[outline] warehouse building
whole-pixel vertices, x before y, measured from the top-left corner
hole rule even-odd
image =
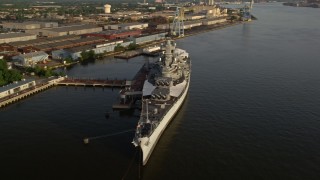
[[[29,79],[23,79],[22,81],[16,82],[13,83],[5,86],[0,87],[0,98],[4,98],[5,97],[13,94],[18,93],[23,90],[33,87],[36,85],[35,80]]]
[[[117,24],[111,25],[106,25],[105,24],[104,29],[115,30],[125,30],[140,29],[144,29],[148,27],[148,23],[144,23],[134,22],[132,23]]]
[[[123,40],[115,40],[117,41],[112,41],[95,45],[89,45],[71,48],[66,49],[62,49],[54,51],[52,51],[52,58],[55,59],[60,59],[71,58],[74,60],[78,60],[80,57],[81,59],[81,52],[93,50],[96,54],[107,53],[105,52],[110,52],[114,51],[114,48],[119,44],[124,47],[130,46],[128,45],[132,43],[132,41],[128,41],[124,42]]]
[[[61,27],[44,29],[30,30],[26,30],[26,32],[33,34],[34,34],[45,37],[54,37],[68,35],[79,35],[91,33],[100,32],[102,31],[102,27],[100,27],[93,25],[88,24],[84,24],[84,25],[63,26]]]
[[[132,38],[133,42],[133,43],[137,44],[141,44],[154,41],[165,39],[167,32],[163,32],[163,33],[152,34],[150,35],[146,35],[138,37]]]
[[[25,66],[33,66],[37,63],[40,62],[42,62],[48,59],[49,55],[46,53],[42,51],[37,51],[39,52],[33,52],[25,54],[23,54],[12,57],[13,62],[18,65]]]
[[[48,38],[36,39],[27,41],[19,42],[12,42],[8,44],[16,48],[22,48],[32,46],[42,45],[56,42],[60,42],[70,40],[74,40],[79,39],[82,37],[75,35],[68,35],[64,36],[54,37]]]
[[[55,37],[51,38],[39,39],[23,42],[18,42],[10,43],[11,46],[17,48],[19,52],[23,53],[27,53],[33,51],[44,51],[49,53],[50,51],[60,49],[69,48],[91,44],[95,44],[107,41],[104,38],[100,37],[93,37],[81,38],[80,36],[72,35],[68,35],[66,36]]]
[[[184,27],[183,25],[184,29],[191,29],[193,27],[201,26],[202,25],[202,21],[200,20],[196,20],[198,21],[188,21],[184,22]]]
[[[56,22],[36,22],[29,21],[25,22],[3,22],[2,24],[3,28],[12,29],[28,30],[44,28],[51,28],[58,27],[58,23]]]
[[[87,34],[84,36],[91,37],[91,36],[98,37],[102,37],[109,40],[122,39],[130,37],[140,36],[142,33],[142,31],[140,30],[111,30],[107,31],[104,31],[96,33]]]
[[[185,20],[197,20],[201,19],[206,18],[206,15],[203,15],[199,14],[197,15],[187,15],[185,16]]]
[[[203,20],[203,25],[214,25],[214,24],[227,22],[227,19],[225,18],[215,18],[213,19],[209,19]]]
[[[38,38],[37,37],[36,35],[25,33],[3,33],[5,34],[0,34],[0,44],[5,43],[15,42],[20,41],[26,41],[34,39]]]

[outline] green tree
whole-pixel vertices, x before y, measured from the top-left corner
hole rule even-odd
[[[125,49],[121,44],[117,44],[114,49],[115,52],[124,51]]]
[[[136,43],[133,43],[129,44],[129,45],[127,49],[130,50],[135,50],[139,48],[139,45],[135,44]]]

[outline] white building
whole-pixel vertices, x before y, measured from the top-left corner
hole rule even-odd
[[[104,26],[105,29],[118,30],[125,30],[140,29],[144,29],[148,27],[148,23],[141,23],[135,22],[133,23],[128,23],[120,24],[108,25]]]
[[[23,66],[32,66],[39,62],[47,60],[49,56],[48,54],[42,51],[37,51],[39,52],[33,52],[12,57],[13,63],[14,61],[16,65],[17,64]]]
[[[24,79],[22,81],[16,82],[13,83],[5,86],[0,87],[0,98],[3,98],[10,95],[17,93],[21,91],[35,86],[35,80],[29,79],[28,80]]]

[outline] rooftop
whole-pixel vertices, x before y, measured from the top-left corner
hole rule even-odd
[[[87,24],[83,24],[81,25],[65,26],[53,28],[46,28],[46,30],[57,32],[60,32],[73,31],[87,29],[97,28],[101,28],[102,30],[102,28],[95,25]]]
[[[83,46],[71,48],[65,49],[69,52],[72,52],[77,53],[75,52],[80,52],[93,49],[93,46],[91,45],[87,45]]]
[[[42,51],[37,51],[39,52],[33,52],[25,54],[17,55],[24,58],[31,58],[37,56],[48,56],[48,54]]]
[[[19,37],[33,36],[37,36],[35,35],[34,35],[26,33],[4,33],[0,34],[0,39],[14,38]]]
[[[107,30],[109,31],[104,31],[93,33],[90,34],[95,34],[110,35],[117,34],[131,32],[135,32],[140,31],[142,30]]]
[[[13,83],[0,87],[0,92],[8,91],[9,90],[22,85],[25,84],[29,83],[35,80],[31,79],[24,79],[24,80],[16,82],[17,83]]]

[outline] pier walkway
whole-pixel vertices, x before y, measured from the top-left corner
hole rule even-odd
[[[129,85],[130,83],[130,81],[126,80],[121,80],[113,79],[115,80],[104,79],[106,80],[98,79],[90,79],[72,78],[67,78],[57,83],[57,85],[72,86],[82,86],[101,87],[112,87],[121,88]]]

